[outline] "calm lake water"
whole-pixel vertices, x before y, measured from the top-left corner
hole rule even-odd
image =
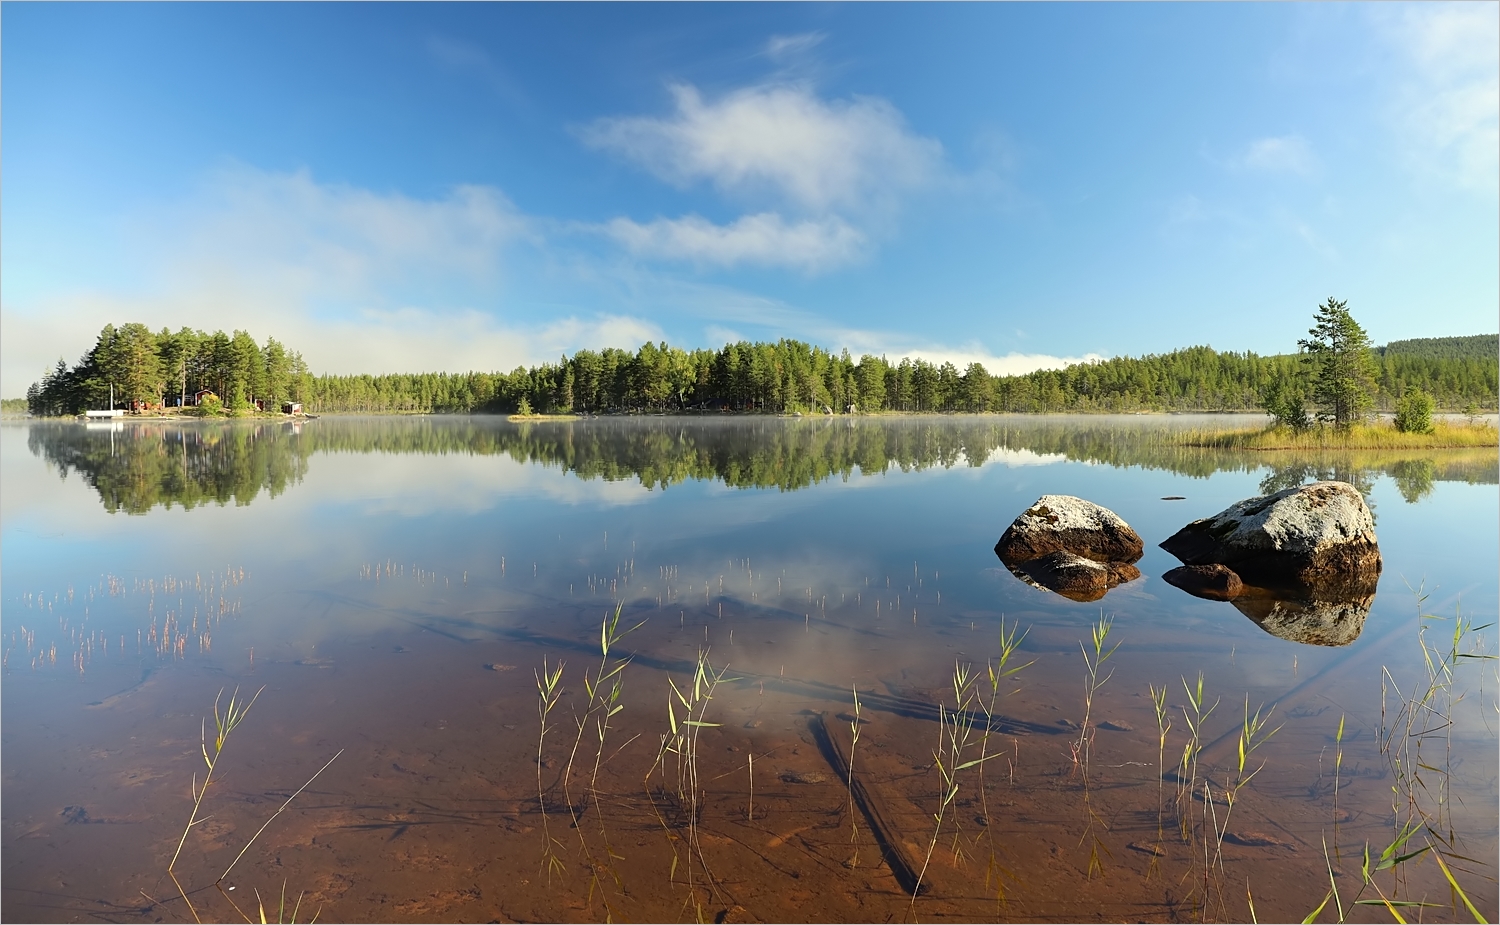
[[[200,917],[224,921],[302,894],[299,920],[524,921],[1248,920],[1299,921],[1326,898],[1331,870],[1350,919],[1389,921],[1379,897],[1436,905],[1405,910],[1426,920],[1470,920],[1429,850],[1363,882],[1360,864],[1408,833],[1399,856],[1432,844],[1487,919],[1497,910],[1497,662],[1453,655],[1455,622],[1496,623],[1499,502],[1496,451],[1237,454],[1177,447],[1168,430],[1245,423],[1220,417],[615,420],[519,424],[485,418],[328,418],[283,424],[0,425],[3,668],[2,913],[5,921],[190,921],[194,915],[166,871],[191,816],[216,698],[259,696],[228,740],[173,872]],[[1354,482],[1374,509],[1385,566],[1374,600],[1352,604],[1357,637],[1338,647],[1289,642],[1231,604],[1193,598],[1159,579],[1178,562],[1155,545],[1189,521],[1249,497],[1319,477]],[[1083,604],[1025,584],[998,563],[991,548],[1014,517],[1046,493],[1076,494],[1117,511],[1147,542],[1139,579]],[[1461,635],[1458,655],[1494,656],[1494,625]],[[1026,633],[1003,670],[1026,666],[990,685],[1005,631]],[[542,736],[538,679],[562,666]],[[1242,769],[1239,738],[1255,713],[1268,716]],[[1104,661],[1090,681],[1091,638],[1109,620]],[[601,625],[619,608],[620,640],[601,658]]]

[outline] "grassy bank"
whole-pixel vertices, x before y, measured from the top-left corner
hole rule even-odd
[[[1263,428],[1216,431],[1199,429],[1183,431],[1179,438],[1183,445],[1221,449],[1264,450],[1312,449],[1427,449],[1495,447],[1500,444],[1500,433],[1491,425],[1436,422],[1430,434],[1400,432],[1390,423],[1382,423],[1358,424],[1347,429],[1319,426],[1300,431],[1277,425]]]

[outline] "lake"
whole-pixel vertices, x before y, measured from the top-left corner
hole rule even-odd
[[[1500,481],[1495,450],[1238,454],[1180,446],[1173,429],[1246,425],[1230,416],[622,419],[517,424],[485,417],[323,418],[296,423],[7,423],[0,427],[3,671],[3,919],[13,921],[252,919],[302,901],[297,920],[522,921],[1249,920],[1299,921],[1329,898],[1320,919],[1390,920],[1381,899],[1435,904],[1404,911],[1425,920],[1472,920],[1444,870],[1490,920],[1497,906],[1496,628]],[[1385,565],[1373,600],[1355,602],[1342,646],[1299,643],[1254,607],[1194,598],[1160,580],[1178,562],[1155,545],[1185,524],[1247,498],[1323,477],[1354,483],[1372,507]],[[1095,601],[1074,601],[1024,582],[995,559],[995,541],[1041,494],[1075,494],[1118,512],[1146,541],[1139,577]],[[214,709],[225,712],[255,699],[216,754]]]

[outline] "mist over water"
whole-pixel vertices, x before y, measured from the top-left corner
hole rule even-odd
[[[912,901],[811,730],[862,703],[854,764],[903,841],[925,855],[942,792],[933,754],[956,667],[996,659],[1002,622],[1027,630],[986,747],[1004,754],[964,773],[914,912],[968,919],[1244,917],[1247,879],[1261,919],[1302,919],[1328,891],[1322,845],[1385,847],[1407,814],[1392,805],[1391,685],[1423,677],[1419,608],[1433,638],[1452,631],[1454,613],[1478,626],[1496,621],[1497,452],[1235,453],[1180,446],[1172,429],[1236,424],[1224,417],[617,418],[518,425],[490,418],[323,418],[299,423],[0,426],[0,540],[3,544],[3,917],[191,919],[164,869],[189,817],[201,722],[219,691],[265,689],[229,749],[212,822],[191,832],[180,863],[214,916],[234,915],[213,881],[265,819],[339,748],[345,753],[269,827],[234,870],[236,885],[306,892],[327,919],[670,919],[725,915],[725,920],[881,919],[904,914]],[[1253,496],[1323,477],[1354,483],[1374,511],[1385,567],[1361,629],[1345,646],[1305,646],[1274,634],[1230,604],[1193,598],[1159,579],[1179,562],[1154,545],[1188,522]],[[991,552],[1009,522],[1042,494],[1075,494],[1116,511],[1147,541],[1139,578],[1085,604],[1025,584]],[[1245,710],[1274,707],[1275,733],[1254,753],[1267,767],[1242,789],[1208,886],[1193,887],[1194,847],[1159,820],[1184,732],[1184,685],[1202,673],[1214,711],[1204,728],[1206,778],[1221,788]],[[1495,909],[1495,662],[1460,663],[1441,779],[1448,801],[1485,810],[1442,817],[1458,854],[1472,859],[1461,880],[1481,909]],[[727,673],[706,708],[693,885],[657,759],[673,682],[690,682],[699,657]],[[618,606],[630,633],[610,656],[631,655],[598,776],[562,779],[600,653],[600,623]],[[1111,618],[1112,674],[1086,702],[1080,646],[1103,615]],[[544,802],[538,803],[537,678],[561,659],[565,692],[542,750]],[[1411,865],[1401,888],[1454,918],[1440,870]],[[1173,724],[1162,758],[1151,690],[1165,688]],[[542,867],[545,831],[574,875],[551,883]],[[1463,640],[1468,654],[1494,654],[1493,627]],[[1089,786],[1075,751],[1089,709]],[[593,772],[595,731],[578,747]]]

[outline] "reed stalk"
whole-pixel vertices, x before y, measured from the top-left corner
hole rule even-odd
[[[575,714],[576,733],[562,777],[563,789],[574,829],[578,832],[581,854],[590,867],[589,894],[591,898],[598,889],[608,912],[614,913],[602,889],[601,873],[607,873],[620,887],[620,879],[613,866],[614,852],[610,846],[598,789],[598,776],[603,763],[607,737],[611,727],[610,720],[622,710],[623,672],[632,660],[632,656],[611,660],[611,652],[619,647],[621,640],[645,624],[645,619],[627,629],[620,629],[624,601],[619,601],[612,614],[607,613],[601,622],[601,659],[593,674],[585,671],[583,679],[587,699],[582,715]],[[594,807],[603,848],[603,861],[596,858],[580,820],[580,811],[571,794],[571,781],[583,737],[592,726],[596,738],[596,755],[590,771],[585,810],[590,802]]]
[[[206,719],[201,722],[201,752],[207,768],[203,785],[198,787],[195,772],[192,783],[193,807],[173,855],[167,866],[167,871],[196,922],[202,922],[175,873],[175,866],[191,829],[203,821],[199,816],[201,808],[224,748],[230,735],[239,725],[264,689],[260,688],[248,702],[241,702],[237,686],[222,714],[220,708],[222,688],[216,696],[213,708],[216,732],[212,754],[210,754],[206,732]]]
[[[1085,709],[1078,742],[1073,746],[1074,761],[1081,766],[1084,802],[1087,818],[1086,826],[1081,841],[1089,841],[1088,876],[1104,873],[1100,852],[1109,855],[1108,850],[1095,831],[1095,825],[1105,825],[1093,806],[1090,775],[1092,752],[1096,730],[1093,724],[1093,705],[1098,692],[1113,675],[1113,667],[1101,678],[1103,667],[1118,649],[1121,643],[1108,644],[1113,618],[1102,613],[1100,619],[1091,626],[1091,644],[1087,647],[1080,641],[1080,648],[1086,665],[1085,684]]]
[[[858,838],[857,813],[854,796],[853,785],[854,764],[859,740],[861,720],[857,685],[851,685],[853,697],[853,717],[850,722],[851,732],[851,742],[847,772],[846,787],[848,798],[848,809],[851,825],[851,838],[852,854],[851,865],[857,867],[859,862],[858,851]]]
[[[1004,904],[1006,898],[1003,878],[1011,873],[1000,864],[996,855],[991,813],[988,805],[985,772],[986,762],[991,756],[988,747],[1002,693],[1002,688],[1008,686],[1008,680],[1036,662],[1034,659],[1019,665],[1010,664],[1030,630],[1021,631],[1017,623],[1007,624],[1003,614],[1000,619],[999,635],[1000,655],[986,660],[987,697],[979,699],[985,715],[985,726],[980,739],[980,762],[978,769],[980,800],[990,849],[986,872],[986,887],[994,884],[997,902]],[[1012,782],[1015,767],[1012,763]]]
[[[911,897],[910,910],[914,915],[916,898],[921,894],[923,882],[943,830],[948,810],[960,791],[959,772],[982,764],[983,758],[965,760],[964,753],[971,744],[975,719],[971,708],[977,698],[976,685],[977,677],[970,663],[955,662],[952,684],[955,706],[949,711],[943,703],[939,703],[939,740],[933,754],[933,766],[940,775],[939,809],[933,814],[934,826]],[[953,848],[955,862],[963,862],[959,827],[955,824]]]
[[[717,896],[717,882],[703,855],[699,833],[704,788],[699,769],[699,742],[702,730],[722,725],[704,718],[717,686],[727,679],[728,667],[716,669],[710,663],[708,650],[699,650],[691,680],[680,687],[668,676],[670,692],[667,699],[669,732],[662,735],[657,756],[646,776],[648,791],[651,776],[660,768],[662,776],[661,791],[666,794],[668,766],[675,770],[673,785],[678,813],[684,817],[680,827],[686,828],[686,868],[688,893],[684,903],[692,903],[698,918],[702,919],[702,906],[699,900],[696,870],[701,869],[710,890]],[[677,870],[682,861],[673,827],[662,814],[654,796],[651,802],[667,834],[673,857],[669,879],[674,882]],[[681,719],[676,710],[683,709]]]
[[[555,849],[561,845],[550,833],[550,826],[542,777],[545,738],[551,727],[548,722],[551,711],[557,706],[562,691],[560,683],[565,663],[560,659],[553,668],[548,669],[545,656],[541,673],[535,673],[538,697],[539,734],[536,761],[536,774],[539,809],[542,817],[543,839],[543,866],[547,873],[549,885],[554,872],[558,874],[565,874],[565,866]]]

